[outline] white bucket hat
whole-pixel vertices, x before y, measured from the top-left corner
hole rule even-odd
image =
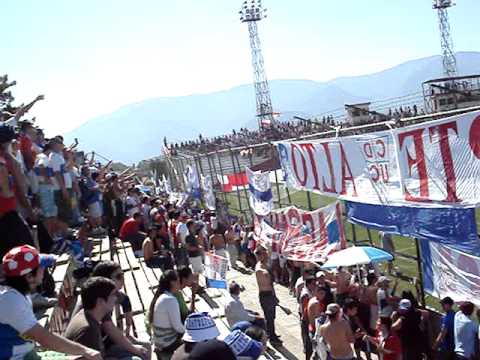
[[[182,338],[183,341],[193,343],[201,342],[216,338],[220,335],[220,333],[214,321],[211,316],[206,313],[197,312],[189,315],[185,321],[185,332]]]

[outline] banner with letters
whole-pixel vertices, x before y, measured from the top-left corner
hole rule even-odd
[[[426,292],[439,298],[449,296],[455,301],[470,301],[479,306],[480,306],[480,274],[480,258],[431,241],[421,241],[423,280],[424,287]]]
[[[456,116],[395,129],[354,136],[332,138],[308,141],[287,141],[276,143],[287,186],[311,191],[345,200],[374,204],[432,207],[452,206],[463,207],[473,207],[480,204],[480,110]]]

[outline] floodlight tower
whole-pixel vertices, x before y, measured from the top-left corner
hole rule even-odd
[[[273,123],[273,110],[272,106],[269,86],[264,66],[264,61],[261,50],[261,45],[258,33],[257,22],[265,18],[266,18],[266,10],[262,5],[261,0],[250,0],[244,2],[240,11],[239,12],[241,22],[249,24],[248,25],[252,58],[252,63],[254,74],[254,81],[256,97],[256,110],[260,129],[271,126]]]
[[[443,68],[445,77],[452,77],[456,76],[457,72],[456,60],[455,55],[453,51],[453,43],[450,31],[450,26],[448,16],[448,8],[449,8],[455,5],[451,0],[433,0],[433,9],[436,9],[438,13],[440,34],[441,34],[441,42],[443,61]]]

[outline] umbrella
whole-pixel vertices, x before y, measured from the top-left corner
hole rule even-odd
[[[330,269],[340,267],[345,267],[354,266],[393,260],[393,256],[389,253],[376,247],[364,246],[354,246],[349,248],[336,252],[328,256],[328,261],[321,267],[325,269]]]

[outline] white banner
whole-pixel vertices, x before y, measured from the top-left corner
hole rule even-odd
[[[187,189],[186,189],[189,194],[193,197],[198,199],[201,195],[200,194],[200,184],[198,174],[196,170],[190,165],[188,165],[185,170],[184,178]]]
[[[205,260],[204,275],[207,280],[207,287],[218,288],[227,289],[227,283],[226,279],[228,268],[228,259],[224,257],[219,256],[209,252],[205,254]]]
[[[269,214],[273,207],[273,197],[269,174],[268,172],[263,173],[259,172],[254,172],[246,167],[246,172],[248,180],[249,186],[249,198],[250,206],[258,216],[265,216]]]
[[[311,191],[345,200],[374,204],[393,205],[415,205],[425,207],[457,206],[472,207],[480,204],[480,112],[476,111],[452,117],[397,129],[355,136],[296,142],[278,142],[277,147],[288,186]]]
[[[480,307],[480,258],[461,252],[449,247],[432,242],[427,242],[430,249],[430,254],[424,252],[422,255],[430,256],[430,262],[426,265],[431,267],[431,278],[425,279],[425,286],[427,291],[438,298],[449,296],[455,301],[471,301]]]
[[[210,210],[215,210],[216,206],[215,196],[213,191],[213,187],[211,179],[209,175],[203,176],[202,174],[201,178],[202,180],[203,196],[206,207]]]

